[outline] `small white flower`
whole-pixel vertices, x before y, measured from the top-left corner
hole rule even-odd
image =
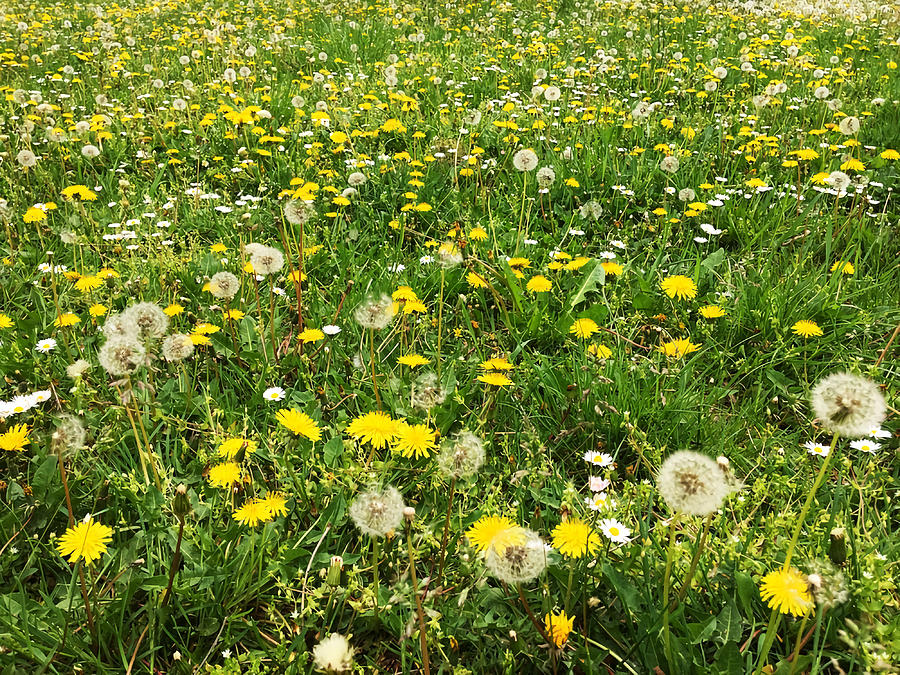
[[[870,436],[874,438],[890,438],[892,434],[889,430],[885,430],[879,427],[874,427],[869,433]]]
[[[863,439],[851,441],[850,446],[855,449],[868,453],[873,454],[882,447],[880,443]]]
[[[266,389],[263,394],[263,398],[268,401],[275,402],[283,400],[285,397],[285,390],[280,387],[271,387]]]
[[[230,649],[226,649],[221,652],[222,657],[225,659],[229,659],[231,655],[231,651]]]
[[[630,541],[629,537],[631,530],[615,519],[603,519],[600,524],[601,532],[611,541],[618,543],[626,543]]]
[[[813,441],[809,441],[803,445],[808,451],[812,455],[822,457],[826,457],[830,451],[830,446],[820,444]]]
[[[323,326],[322,330],[326,335],[331,336],[336,335],[341,332],[342,329],[338,326],[331,324]]]
[[[35,392],[31,395],[34,402],[37,403],[41,403],[50,399],[51,395],[51,390],[41,390]]]
[[[602,468],[610,466],[613,464],[613,457],[607,453],[588,451],[583,456],[584,460],[593,465]]]
[[[610,498],[606,492],[600,492],[585,498],[585,502],[591,511],[603,511],[613,509],[615,506],[615,502]]]
[[[50,352],[56,347],[57,343],[55,339],[51,338],[45,338],[47,339],[40,340],[35,347],[35,350],[45,354]]]
[[[606,490],[610,485],[610,480],[604,478],[593,476],[589,476],[589,489],[593,492],[602,492]]]

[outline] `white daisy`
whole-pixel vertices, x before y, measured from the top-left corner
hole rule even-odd
[[[268,388],[263,392],[263,398],[268,401],[275,402],[280,401],[284,399],[286,394],[284,389],[277,386]]]
[[[830,450],[830,446],[820,444],[813,441],[810,441],[804,444],[804,446],[808,451],[812,455],[822,457],[826,457]]]
[[[611,541],[618,543],[626,543],[630,541],[629,535],[631,534],[631,530],[615,519],[603,519],[600,524],[601,532]]]

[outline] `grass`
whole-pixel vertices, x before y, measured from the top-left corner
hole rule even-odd
[[[349,637],[356,672],[445,673],[521,672],[808,673],[877,671],[898,658],[896,407],[900,272],[897,222],[898,16],[874,5],[865,17],[839,8],[687,6],[527,2],[519,4],[213,3],[202,10],[178,3],[126,6],[12,5],[0,29],[2,76],[0,299],[0,534],[0,672],[312,672],[325,664],[315,646],[334,632]],[[889,405],[879,449],[870,454],[832,436],[810,408],[809,391],[822,376],[845,369],[876,381]],[[660,465],[677,449],[725,458],[741,487],[707,517],[672,512],[655,484]],[[169,315],[165,334],[139,338],[149,355],[124,375],[108,373],[100,356],[108,316],[148,302]],[[762,577],[785,566],[788,549],[803,578],[825,578],[801,617],[773,611],[758,595]],[[362,534],[349,511],[361,493],[390,484],[412,509],[381,538]],[[544,571],[519,585],[485,564],[522,538],[527,527],[549,544]],[[87,516],[112,530],[99,560],[71,562],[57,551],[60,535]],[[485,462],[472,476],[451,477],[436,459],[464,429],[483,439]],[[426,425],[411,457],[354,433],[353,421],[379,410],[389,415],[388,438]],[[594,532],[584,556],[563,557],[552,532],[578,518]],[[396,301],[383,329],[359,325],[356,309],[386,293]],[[215,487],[220,444],[237,438],[239,480]],[[265,276],[252,269],[252,241],[284,253],[284,266]],[[470,529],[489,515],[515,523],[478,551]],[[274,417],[281,408],[302,411],[321,435],[291,432]],[[184,361],[163,359],[163,336],[188,335],[195,349]],[[240,288],[230,300],[214,297],[207,284],[221,270],[236,274]],[[262,507],[262,523],[235,519],[270,493],[283,496],[285,509]],[[676,274],[694,282],[693,298],[669,298],[660,284]],[[590,477],[608,480],[609,507],[587,506]],[[824,459],[807,452],[807,442],[833,445],[820,489],[813,488]],[[513,157],[525,147],[537,154],[538,171],[520,172]],[[79,419],[87,439],[68,443],[65,413]],[[594,321],[597,331],[583,340],[570,331],[578,318]],[[803,338],[792,329],[800,320],[815,321],[822,334]],[[545,617],[564,611],[572,630],[548,629]],[[304,223],[284,212],[289,201],[310,205]],[[538,274],[552,283],[548,293],[528,289]],[[583,457],[607,452],[610,462],[592,467]],[[537,175],[547,166],[556,178],[543,190]],[[687,338],[696,351],[662,350]],[[283,401],[263,398],[272,386],[285,390]],[[412,354],[428,361],[413,367],[397,360]],[[81,358],[91,367],[75,377],[70,367]],[[679,159],[674,173],[660,167],[665,156]],[[616,542],[609,520],[630,535]]]

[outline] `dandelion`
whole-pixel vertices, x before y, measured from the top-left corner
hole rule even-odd
[[[127,375],[135,371],[146,359],[146,351],[142,344],[132,337],[123,335],[108,338],[99,351],[98,358],[101,365],[110,375],[117,376]]]
[[[362,533],[375,537],[382,537],[398,528],[402,521],[405,504],[399,491],[391,485],[381,490],[374,489],[361,494],[351,505],[349,511],[350,516],[356,526]]]
[[[513,381],[509,377],[502,373],[496,373],[492,372],[479,375],[476,380],[492,386],[502,387],[512,385]]]
[[[347,426],[346,431],[349,435],[364,443],[369,443],[376,449],[384,448],[396,438],[398,432],[397,427],[398,423],[388,414],[381,412],[370,412],[356,418]]]
[[[668,357],[681,358],[700,349],[700,345],[692,343],[688,337],[671,341],[665,342],[656,348]]]
[[[261,523],[269,522],[272,518],[272,513],[261,500],[254,499],[250,499],[233,513],[233,519],[241,524],[247,525],[253,527]]]
[[[107,338],[120,337],[128,337],[134,341],[138,339],[138,327],[123,314],[114,313],[107,316],[102,329],[103,333]]]
[[[51,437],[51,442],[53,450],[59,455],[66,455],[84,447],[86,436],[86,431],[80,418],[70,414],[62,414],[57,417],[56,423],[56,427]],[[0,447],[2,447],[2,440],[0,440]]]
[[[667,457],[660,468],[657,478],[657,487],[662,498],[673,512],[705,516],[717,511],[726,497],[737,487],[722,470],[716,461],[704,455],[691,451],[678,451]]]
[[[425,424],[411,425],[405,422],[397,422],[397,435],[393,443],[393,450],[408,458],[426,458],[430,456],[432,450],[436,447],[435,438],[436,432]]]
[[[144,340],[161,337],[167,329],[170,319],[160,307],[154,303],[142,302],[131,306],[124,311],[122,319],[127,323],[131,323],[136,327],[138,336]]]
[[[284,205],[283,212],[286,220],[293,225],[302,225],[309,221],[315,212],[312,206],[301,200],[290,200]]]
[[[504,537],[504,546],[490,545],[486,552],[485,563],[488,573],[506,584],[519,584],[528,582],[536,578],[543,572],[547,565],[547,550],[543,541],[537,533],[525,528],[515,528],[511,531],[507,531]]]
[[[841,570],[829,561],[815,561],[810,567],[810,571],[806,578],[808,585],[808,589],[815,602],[823,611],[827,611],[849,599],[849,594],[846,584],[846,580]]]
[[[297,339],[305,344],[315,343],[324,339],[325,335],[321,330],[309,328],[311,329],[306,329],[297,335]]]
[[[411,402],[414,407],[427,411],[443,403],[446,397],[446,393],[439,383],[435,373],[429,372],[421,375],[413,382],[411,390]]]
[[[674,156],[669,155],[663,158],[660,162],[659,166],[661,170],[667,173],[672,174],[677,172],[680,164],[678,159]]]
[[[333,633],[317,644],[312,651],[313,661],[317,669],[332,673],[340,673],[348,671],[353,667],[353,659],[354,651],[346,637],[337,633]]]
[[[805,338],[822,336],[823,332],[816,322],[809,320],[801,320],[794,323],[791,329],[795,334]]]
[[[268,491],[265,498],[260,500],[261,504],[274,516],[287,516],[287,503],[285,498],[281,493]]]
[[[68,377],[72,379],[76,379],[81,377],[91,368],[91,364],[87,361],[83,359],[79,359],[67,366],[66,371]]]
[[[811,610],[814,605],[807,579],[801,572],[794,568],[786,568],[769,573],[763,578],[760,587],[760,595],[770,608],[784,614],[790,614],[801,617]]]
[[[30,442],[28,436],[29,430],[26,424],[12,425],[8,430],[0,435],[0,450],[14,452],[23,451]]]
[[[563,556],[574,558],[580,558],[587,554],[593,555],[600,547],[601,543],[599,536],[591,526],[577,518],[571,518],[563,521],[555,527],[552,533],[552,544]]]
[[[231,273],[226,271],[221,271],[212,276],[207,287],[212,294],[216,299],[231,300],[237,293],[240,289],[241,285],[238,277]]]
[[[401,356],[397,360],[398,363],[413,368],[430,363],[430,361],[422,356],[417,354],[410,354]]]
[[[166,337],[163,341],[161,347],[161,352],[164,359],[169,362],[178,362],[190,357],[194,350],[194,345],[189,335],[179,333],[175,333]]]
[[[579,338],[584,339],[588,339],[592,335],[600,330],[598,324],[590,318],[580,318],[575,320],[569,329],[569,332]]]
[[[530,172],[536,168],[539,160],[537,154],[530,148],[518,150],[513,157],[513,165],[515,169],[521,172]]]
[[[246,455],[254,453],[257,449],[258,445],[255,441],[240,437],[226,440],[219,445],[217,451],[219,456],[232,461],[240,452]]]
[[[555,645],[559,648],[566,644],[569,636],[573,629],[575,617],[567,617],[565,610],[557,614],[548,613],[545,617],[545,629]]]
[[[526,289],[530,292],[535,293],[545,293],[552,290],[552,282],[542,275],[536,275],[529,280],[526,285]]]
[[[283,426],[296,435],[304,436],[311,441],[316,442],[320,440],[322,435],[321,428],[306,414],[300,411],[293,409],[281,409],[276,414],[276,420]]]
[[[226,462],[212,467],[209,471],[208,477],[211,485],[218,488],[229,488],[234,484],[240,482],[241,478],[241,471],[239,466],[234,462]]]
[[[54,321],[54,325],[58,327],[69,327],[73,326],[81,321],[81,320],[76,314],[72,313],[65,313],[58,316]]]
[[[725,311],[720,307],[716,305],[710,305],[699,308],[700,315],[704,318],[711,319],[720,318],[725,316]]]
[[[455,479],[468,477],[476,473],[481,467],[485,459],[484,444],[479,437],[468,431],[460,431],[443,443],[437,459],[438,468],[447,476]]]
[[[556,178],[555,171],[550,167],[543,167],[537,171],[536,176],[539,188],[546,190],[553,184]]]
[[[252,249],[250,260],[254,273],[265,276],[274,274],[281,270],[284,264],[284,256],[282,252],[272,247],[257,245],[257,248]]]
[[[878,385],[866,378],[844,372],[839,372],[827,376],[819,381],[810,393],[811,406],[815,415],[825,428],[831,432],[847,438],[860,438],[868,435],[871,429],[880,425],[886,414],[886,403]]]
[[[376,298],[372,296],[359,305],[354,312],[354,319],[364,328],[377,330],[381,330],[390,324],[396,313],[396,309],[392,300],[388,295],[382,295]]]
[[[694,281],[688,277],[681,275],[673,275],[665,278],[661,283],[661,288],[666,295],[670,298],[675,298],[679,300],[692,299],[697,296],[697,287]]]
[[[107,544],[112,540],[112,529],[95,521],[89,513],[83,521],[74,526],[67,529],[65,533],[61,536],[56,548],[63,557],[69,556],[69,563],[75,563],[83,559],[85,563],[90,564],[99,559],[107,550]]]
[[[503,516],[484,515],[466,530],[466,536],[470,544],[478,551],[486,551],[492,544],[497,537],[508,531],[517,527],[513,520]]]

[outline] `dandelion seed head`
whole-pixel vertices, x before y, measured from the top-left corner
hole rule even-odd
[[[348,671],[352,668],[354,651],[346,637],[337,633],[333,633],[325,638],[312,649],[314,665],[321,670],[333,673],[339,673]]]
[[[349,512],[351,518],[357,527],[362,533],[375,537],[381,537],[398,528],[402,521],[405,505],[401,494],[396,488],[389,486],[381,490],[373,489],[362,494],[351,504]]]
[[[488,547],[485,557],[485,565],[490,575],[507,584],[516,584],[528,582],[536,578],[543,572],[547,565],[547,550],[543,541],[538,534],[531,530],[524,528],[514,528],[514,532],[499,537],[502,541],[502,545],[494,544]]]
[[[467,431],[460,431],[443,443],[441,451],[437,458],[438,468],[447,476],[453,478],[464,478],[475,474],[483,465],[485,458],[484,444],[480,438],[471,432]]]
[[[814,415],[827,430],[846,438],[859,438],[868,436],[872,428],[881,426],[886,413],[886,402],[877,384],[867,378],[840,371],[824,377],[815,386],[809,395]]]
[[[166,361],[173,362],[178,362],[190,356],[194,350],[194,343],[188,335],[179,333],[175,333],[166,337],[162,342],[161,351],[163,357]]]
[[[250,261],[254,272],[261,275],[266,276],[276,273],[281,270],[284,264],[284,256],[282,252],[272,247],[265,246],[256,250],[251,255]]]
[[[141,302],[128,307],[123,314],[123,320],[136,326],[138,335],[141,339],[160,338],[166,331],[170,319],[158,305],[148,302]]]
[[[209,283],[209,289],[213,296],[218,299],[231,300],[237,293],[240,289],[240,280],[232,273],[225,271],[221,271],[212,276]]]
[[[109,338],[99,350],[98,357],[100,364],[110,375],[117,376],[127,375],[135,371],[146,360],[146,351],[144,347],[134,336],[124,335],[117,335]]]
[[[83,447],[85,443],[86,433],[81,419],[75,415],[67,414],[62,414],[57,417],[56,423],[56,427],[51,437],[51,441],[54,452],[65,456]]]
[[[382,296],[368,298],[358,306],[354,312],[354,318],[361,327],[380,330],[389,325],[396,313],[392,299],[388,296],[383,294]]]
[[[657,486],[661,496],[672,511],[693,515],[708,515],[718,510],[726,497],[737,488],[736,484],[716,461],[704,455],[691,451],[678,451],[666,458],[661,467],[657,479]]]

